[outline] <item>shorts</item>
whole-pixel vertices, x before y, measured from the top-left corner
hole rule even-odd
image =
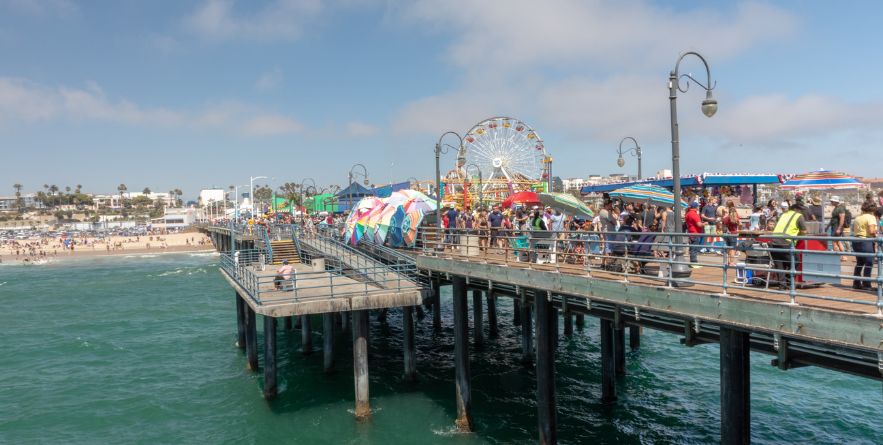
[[[734,236],[728,236],[723,238],[727,247],[733,248],[736,247],[738,239]]]

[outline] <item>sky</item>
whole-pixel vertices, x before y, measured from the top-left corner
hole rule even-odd
[[[434,145],[445,130],[462,133],[491,116],[511,116],[529,124],[543,139],[556,175],[566,177],[636,172],[636,160],[627,154],[623,169],[616,166],[616,149],[622,137],[633,136],[643,147],[645,176],[672,165],[667,77],[683,51],[699,51],[709,63],[719,110],[710,120],[699,111],[705,92],[696,85],[678,96],[682,173],[795,173],[823,168],[877,178],[883,156],[883,27],[883,1],[728,2],[546,0],[425,1],[317,0],[76,1],[72,0],[0,0],[0,194],[12,194],[12,184],[23,183],[25,192],[42,190],[42,184],[81,185],[89,192],[114,192],[121,182],[131,190],[181,188],[189,199],[202,188],[248,184],[250,176],[269,176],[257,183],[274,186],[313,178],[320,188],[332,184],[346,185],[348,173],[357,162],[366,166],[372,184],[434,178]],[[704,66],[691,56],[678,69],[705,83]],[[454,153],[442,156],[443,170],[453,167]]]

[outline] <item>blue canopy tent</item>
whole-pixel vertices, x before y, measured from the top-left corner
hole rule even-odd
[[[753,187],[752,193],[756,202],[757,197],[756,186],[760,184],[781,184],[784,180],[781,175],[769,174],[760,174],[756,175],[748,174],[705,174],[697,176],[687,176],[681,178],[681,187],[705,187],[728,186],[745,186],[749,185]],[[659,179],[657,180],[647,180],[598,185],[594,186],[585,186],[580,190],[583,195],[594,193],[606,193],[618,189],[635,185],[654,185],[669,189],[673,188],[673,179]]]
[[[335,196],[337,199],[337,212],[347,212],[364,197],[369,196],[374,196],[373,191],[355,182],[338,192]]]

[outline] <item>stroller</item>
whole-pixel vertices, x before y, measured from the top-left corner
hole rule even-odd
[[[635,232],[623,231],[611,237],[611,254],[615,259],[608,263],[605,269],[611,271],[620,273],[639,274],[645,273],[645,266],[648,259],[653,258],[652,246],[655,241],[655,235],[647,234],[636,234]]]

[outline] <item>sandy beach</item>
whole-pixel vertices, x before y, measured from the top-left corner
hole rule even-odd
[[[148,254],[214,252],[215,250],[210,240],[206,235],[196,232],[160,235],[134,236],[114,236],[103,239],[98,239],[91,237],[74,237],[73,248],[66,246],[63,239],[59,237],[51,238],[45,237],[3,242],[0,246],[0,259],[1,263],[52,262],[69,258],[83,258],[97,256]]]

